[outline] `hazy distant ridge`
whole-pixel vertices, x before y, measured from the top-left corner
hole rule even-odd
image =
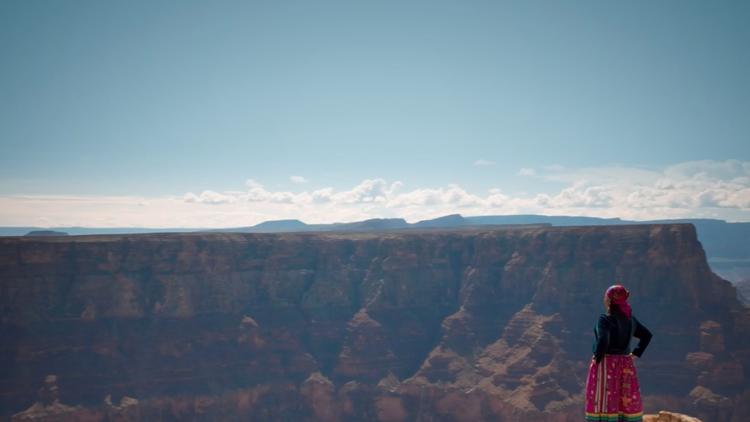
[[[401,218],[370,219],[356,222],[324,224],[308,224],[296,219],[266,221],[253,226],[218,229],[172,228],[101,228],[67,227],[42,228],[36,227],[0,227],[0,236],[23,236],[30,232],[42,230],[64,232],[70,235],[83,235],[194,232],[198,231],[256,233],[347,231],[371,231],[452,228],[494,225],[540,225],[563,226],[589,226],[666,223],[690,223],[695,225],[700,241],[703,245],[713,270],[729,280],[736,281],[750,278],[750,231],[750,223],[731,223],[723,220],[705,219],[685,219],[640,221],[624,220],[617,218],[605,218],[574,216],[516,215],[475,216],[465,217],[458,214],[453,214],[433,219],[410,223]]]

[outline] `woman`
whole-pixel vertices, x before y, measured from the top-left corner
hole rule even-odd
[[[652,337],[652,333],[634,317],[628,302],[629,293],[622,285],[613,285],[605,291],[604,302],[607,313],[601,315],[595,328],[595,342],[593,348],[594,355],[590,365],[586,388],[586,421],[626,422],[640,422],[642,418],[642,406],[639,385],[633,359],[641,357]],[[630,339],[636,336],[640,341],[635,349],[630,350]]]

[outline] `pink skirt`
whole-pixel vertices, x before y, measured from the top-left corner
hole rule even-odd
[[[633,357],[628,355],[606,355],[599,364],[592,359],[589,369],[586,388],[586,412],[585,421],[622,422],[638,422],[642,421],[643,412],[640,392],[636,369],[633,363]]]

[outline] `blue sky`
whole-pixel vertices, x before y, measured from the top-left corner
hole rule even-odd
[[[336,1],[210,2],[170,1],[5,1],[0,3],[0,225],[232,225],[293,216],[310,222],[380,216],[430,217],[443,212],[480,213],[530,212],[648,218],[707,216],[750,222],[750,2],[663,1],[659,2]]]

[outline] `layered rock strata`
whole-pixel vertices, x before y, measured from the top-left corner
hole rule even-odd
[[[692,225],[641,226],[499,229],[376,233],[254,234],[170,234],[0,239],[0,415],[18,420],[55,411],[92,420],[164,420],[513,421],[517,420],[580,421],[583,389],[594,323],[601,310],[601,292],[616,280],[630,287],[635,314],[655,333],[653,343],[638,365],[647,410],[676,409],[712,422],[749,420],[750,316],[730,284],[711,273]],[[44,398],[38,387],[54,379],[55,399]]]

